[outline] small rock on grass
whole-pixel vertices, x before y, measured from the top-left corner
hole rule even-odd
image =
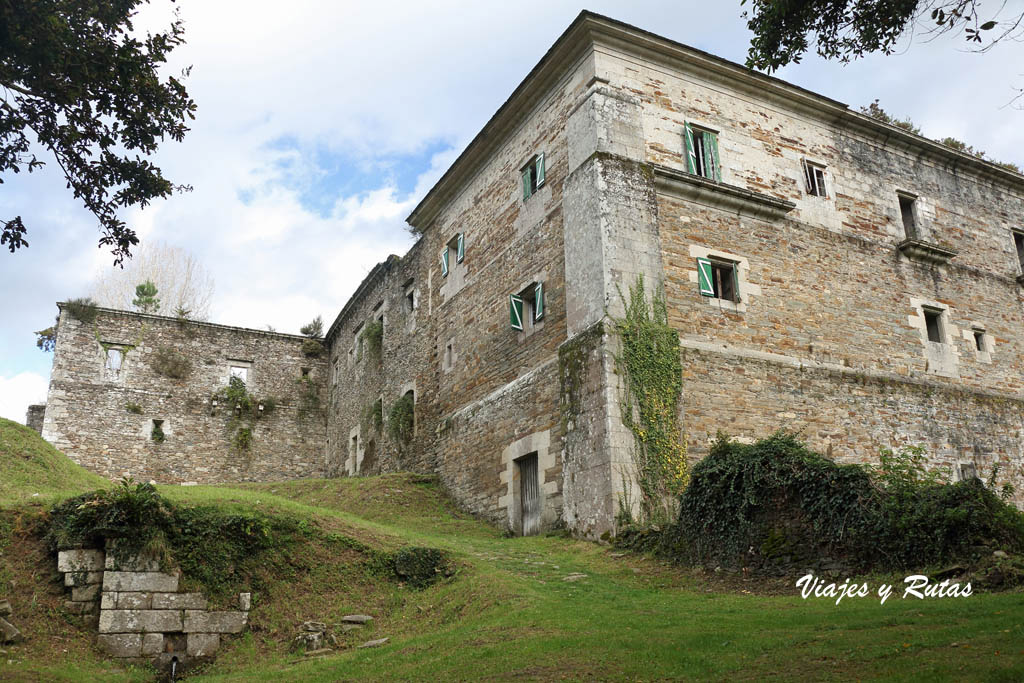
[[[305,657],[312,657],[323,656],[334,651],[330,648],[322,648],[305,652]]]
[[[389,640],[388,636],[383,638],[368,641],[358,646],[358,648],[369,648],[378,647],[388,642]]]
[[[580,573],[576,573],[572,573],[564,577],[562,581],[574,582],[588,577],[586,574]]]
[[[349,615],[342,617],[342,622],[346,623],[363,624],[373,621],[373,617],[366,615]]]
[[[0,617],[4,617],[8,616],[12,614],[12,609],[8,600],[0,600]]]

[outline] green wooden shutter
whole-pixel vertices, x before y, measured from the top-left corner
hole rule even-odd
[[[814,190],[814,186],[813,171],[811,167],[806,160],[802,160],[802,164],[804,169],[805,174],[805,178],[807,189],[808,194],[815,194]]]
[[[446,277],[449,272],[449,249],[446,245],[440,254],[441,258],[441,271],[442,277]]]
[[[510,304],[510,324],[513,329],[519,330],[523,330],[522,314],[523,312],[523,299],[519,296],[514,294],[509,296]]]
[[[710,169],[713,171],[707,176],[711,179],[721,182],[721,173],[717,141],[717,135],[705,131],[703,135],[705,143],[705,169]]]
[[[528,167],[522,171],[523,193],[523,201],[527,200],[531,196],[530,179],[530,167]]]
[[[738,271],[739,265],[738,263],[734,263],[732,268],[732,272],[734,292],[734,301],[738,303],[741,302],[740,290],[739,289]]]
[[[544,314],[544,302],[543,283],[536,283],[534,290],[534,320],[538,321],[542,319]]]
[[[543,185],[545,178],[545,157],[544,152],[538,155],[536,162],[536,172],[537,182],[536,184],[538,188]]]
[[[461,263],[465,257],[465,253],[464,234],[460,232],[457,237],[456,259],[457,263]]]
[[[697,170],[695,146],[692,127],[687,122],[684,126],[684,141],[687,169],[689,173],[696,174]]]
[[[712,268],[710,260],[702,257],[697,257],[699,289],[700,295],[714,297],[714,289],[712,281]]]

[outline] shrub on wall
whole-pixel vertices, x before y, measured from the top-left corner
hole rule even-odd
[[[189,373],[191,369],[191,364],[185,356],[169,346],[163,346],[156,349],[150,360],[150,365],[154,372],[163,376],[174,379],[184,379]]]
[[[323,344],[317,339],[308,338],[304,340],[301,345],[301,350],[305,357],[316,358],[322,356],[325,350]]]
[[[390,410],[387,423],[389,436],[397,443],[406,444],[411,440],[414,429],[414,399],[411,392],[405,395],[394,403]]]
[[[382,355],[383,323],[380,319],[366,324],[363,334],[364,342],[368,353],[380,361]]]
[[[98,308],[96,302],[88,297],[71,299],[66,302],[64,308],[71,316],[84,323],[90,323],[94,322],[98,314]]]

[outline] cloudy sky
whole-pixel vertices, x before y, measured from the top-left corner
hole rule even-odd
[[[198,105],[197,119],[183,144],[166,143],[155,160],[173,181],[194,185],[194,191],[124,215],[143,238],[193,250],[217,280],[212,321],[291,332],[320,313],[329,323],[367,272],[390,253],[402,254],[412,244],[403,219],[584,6],[569,2],[523,0],[516,3],[468,2],[308,2],[279,3],[178,0],[188,43],[175,52],[173,67],[194,66],[186,86]],[[960,40],[912,41],[900,55],[868,58],[847,66],[811,57],[778,73],[781,78],[859,108],[877,98],[888,112],[913,119],[928,137],[956,136],[998,159],[1024,165],[1024,111],[1008,106],[1014,87],[1024,87],[1024,45],[1003,43],[984,55],[965,53]],[[0,256],[0,416],[23,422],[27,404],[44,400],[52,356],[36,349],[34,331],[52,324],[56,301],[87,294],[98,270],[112,267],[110,254],[95,247],[99,236],[94,219],[72,199],[51,162],[43,172],[6,177],[0,191],[0,216],[23,215],[31,248]],[[716,2],[593,1],[586,8],[741,63],[750,37],[737,0]],[[167,25],[169,2],[154,0],[139,22],[157,28]]]

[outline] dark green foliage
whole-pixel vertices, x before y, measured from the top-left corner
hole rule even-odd
[[[182,354],[170,347],[164,346],[156,349],[150,360],[150,365],[154,372],[163,376],[174,379],[183,379],[188,375],[191,369],[191,365],[188,359]]]
[[[680,558],[701,564],[761,568],[790,563],[809,564],[828,556],[856,569],[912,569],[971,558],[976,546],[992,546],[1013,552],[1024,551],[1024,516],[975,479],[954,484],[940,484],[935,476],[924,473],[914,448],[888,454],[877,473],[859,465],[838,465],[809,450],[791,434],[780,432],[753,445],[734,444],[720,435],[708,456],[693,468],[691,482],[680,498],[681,508],[678,525],[661,539],[631,538],[635,545],[656,545]]]
[[[94,322],[98,314],[97,305],[95,301],[88,297],[70,299],[65,303],[64,308],[71,316],[80,321],[88,324]]]
[[[55,349],[58,326],[59,326],[59,315],[58,315],[53,326],[34,332],[37,336],[36,346],[45,352],[51,352]]]
[[[406,444],[412,439],[414,428],[414,396],[408,393],[393,404],[388,416],[388,433],[392,440],[400,444]]]
[[[903,119],[899,119],[885,111],[880,105],[878,99],[875,99],[869,106],[860,108],[860,112],[884,123],[900,128],[914,134],[921,134],[921,129],[912,122],[909,118]]]
[[[143,412],[142,407],[137,403],[133,402],[129,402],[125,404],[125,408],[128,413],[135,414],[142,414]]]
[[[70,190],[98,220],[102,231],[100,245],[111,247],[117,264],[127,257],[139,238],[117,215],[121,209],[133,206],[145,207],[152,200],[187,188],[173,185],[148,158],[166,137],[181,142],[196,108],[181,82],[173,76],[161,77],[171,51],[183,42],[183,24],[177,17],[166,32],[145,33],[132,23],[144,0],[101,2],[94,0],[13,0],[0,4],[0,83],[5,91],[0,120],[0,174],[31,172],[44,164],[33,155],[36,144],[53,154]],[[22,218],[1,221],[0,242],[12,251],[27,245]]]
[[[153,426],[151,430],[151,440],[155,443],[163,443],[166,438],[161,426],[158,422],[154,422]]]
[[[323,337],[323,322],[322,317],[319,315],[309,323],[300,328],[300,334],[301,334],[312,339],[318,339]]]
[[[790,63],[798,63],[812,44],[820,57],[848,62],[871,52],[894,53],[903,35],[913,31],[913,24],[919,20],[932,33],[961,32],[968,42],[982,43],[982,33],[995,29],[999,22],[993,20],[983,21],[978,14],[979,0],[750,0],[751,11],[747,27],[754,33],[748,53],[747,66],[771,72]],[[1004,38],[1019,36],[1020,14],[1003,23],[1009,32],[995,31],[989,39],[990,45]],[[1001,6],[997,1],[994,5],[997,16]]]
[[[233,444],[236,449],[240,451],[247,451],[251,449],[253,438],[252,428],[248,427],[240,427],[233,438]]]
[[[135,293],[136,298],[132,301],[132,305],[136,307],[142,313],[155,313],[159,311],[160,307],[160,301],[157,297],[158,290],[155,284],[149,280],[136,286]]]
[[[444,553],[438,549],[422,547],[408,547],[396,551],[391,557],[394,574],[408,585],[415,588],[424,588],[435,582],[440,577],[446,575],[450,572],[447,559]]]
[[[302,341],[301,350],[306,357],[315,358],[322,356],[325,350],[324,345],[320,341],[310,338]]]
[[[363,334],[367,352],[372,356],[379,360],[382,358],[383,323],[380,319],[366,324]]]

